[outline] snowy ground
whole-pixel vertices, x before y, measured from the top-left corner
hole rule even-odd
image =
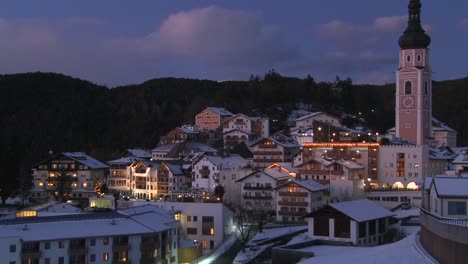
[[[248,242],[246,247],[237,254],[233,262],[233,263],[238,264],[246,263],[250,261],[255,258],[268,248],[274,245],[279,242],[265,244],[267,245],[259,245],[257,244],[263,241],[272,239],[287,235],[301,230],[307,230],[307,226],[303,225],[302,226],[284,227],[280,228],[264,229],[262,233],[258,233]]]
[[[301,249],[301,251],[312,251],[316,256],[300,262],[300,264],[313,264],[318,263],[323,264],[346,263],[373,264],[392,264],[396,263],[403,264],[429,264],[433,263],[430,259],[420,253],[416,246],[416,234],[412,234],[402,240],[395,243],[373,247],[354,247],[332,246],[317,246]]]

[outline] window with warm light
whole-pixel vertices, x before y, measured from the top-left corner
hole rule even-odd
[[[103,253],[103,261],[107,262],[109,259],[109,254],[107,253]]]
[[[179,213],[174,215],[175,220],[180,221],[181,219],[181,214]]]

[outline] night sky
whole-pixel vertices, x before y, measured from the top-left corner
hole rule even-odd
[[[350,77],[357,83],[383,83],[394,82],[394,75],[398,62],[398,38],[406,27],[408,0],[311,0],[282,1],[270,0],[242,1],[192,1],[182,0],[154,1],[86,0],[74,1],[52,0],[26,0],[22,1],[3,1],[0,11],[0,74],[37,71],[58,72],[110,86],[138,83],[156,77],[181,77],[220,80],[247,80],[251,74],[261,75],[273,68],[282,75],[304,77],[310,74],[318,81],[331,81],[338,75],[343,78]],[[423,26],[431,37],[431,62],[435,80],[444,80],[468,76],[468,0],[435,1],[423,0],[422,17]]]

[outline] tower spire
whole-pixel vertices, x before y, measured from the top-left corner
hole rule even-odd
[[[426,48],[430,45],[431,41],[430,37],[426,34],[421,25],[421,19],[420,15],[422,6],[419,0],[410,0],[408,7],[409,11],[409,15],[408,26],[399,40],[399,44],[401,49],[413,49]]]

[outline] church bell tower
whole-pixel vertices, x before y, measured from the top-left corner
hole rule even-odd
[[[430,37],[426,34],[421,25],[421,4],[419,0],[411,0],[408,6],[409,12],[409,17],[408,26],[399,40],[400,51],[399,62],[399,68],[396,74],[396,136],[415,144],[420,145],[427,144],[428,139],[432,136],[431,130],[432,114],[432,73],[429,62],[429,51],[428,47],[431,42]]]

